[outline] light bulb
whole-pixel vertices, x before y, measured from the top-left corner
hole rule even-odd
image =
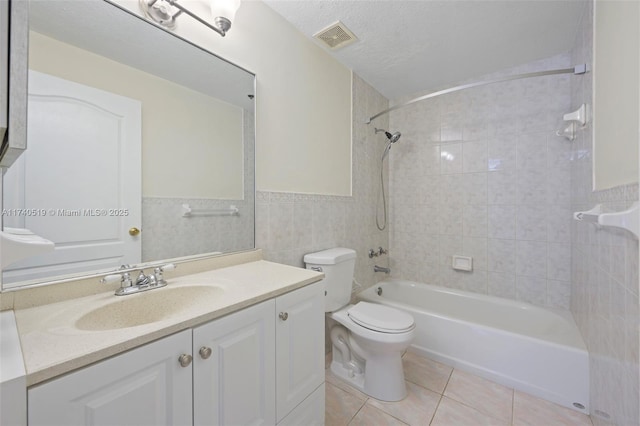
[[[221,17],[225,18],[230,21],[233,22],[235,15],[237,11],[240,6],[240,0],[211,0],[210,4],[211,10],[212,15],[214,18]]]

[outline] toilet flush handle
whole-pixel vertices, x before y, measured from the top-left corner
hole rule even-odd
[[[322,267],[311,267],[308,269],[318,272],[323,272],[323,271]]]

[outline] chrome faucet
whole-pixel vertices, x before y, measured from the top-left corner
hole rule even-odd
[[[374,272],[384,272],[385,274],[389,274],[391,273],[391,269],[386,267],[381,267],[377,265],[374,265]]]
[[[105,276],[99,282],[106,283],[114,282],[120,280],[121,286],[115,291],[115,295],[119,296],[131,294],[166,286],[167,282],[163,276],[163,272],[175,269],[175,264],[167,264],[155,268],[153,273],[145,276],[144,269],[136,268],[132,268],[127,265],[123,265],[118,273]],[[129,272],[140,271],[134,283]]]
[[[388,250],[380,246],[378,249],[379,250],[369,249],[368,254],[369,258],[371,258],[381,256],[388,253]]]
[[[155,281],[155,277],[152,275],[147,276],[145,275],[143,270],[140,270],[138,277],[137,277],[135,285],[138,286],[147,286],[151,284],[152,278],[153,276],[154,280],[152,281]]]

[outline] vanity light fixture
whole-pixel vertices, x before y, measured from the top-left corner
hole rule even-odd
[[[182,0],[181,4],[178,0],[139,0],[139,4],[146,17],[163,26],[172,29],[176,27],[176,18],[183,13],[191,17],[224,37],[230,28],[236,12],[240,5],[240,0]],[[184,6],[187,2],[196,3],[206,3],[210,9],[213,22],[212,24]]]

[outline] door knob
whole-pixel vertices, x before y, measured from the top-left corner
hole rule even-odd
[[[212,349],[204,346],[200,348],[199,353],[202,359],[207,359],[211,356],[212,352]]]
[[[183,367],[187,367],[191,364],[192,360],[192,356],[188,354],[182,354],[179,358],[179,364]]]
[[[128,231],[131,236],[136,236],[140,234],[141,230],[135,227],[133,227],[128,230],[130,231]]]

